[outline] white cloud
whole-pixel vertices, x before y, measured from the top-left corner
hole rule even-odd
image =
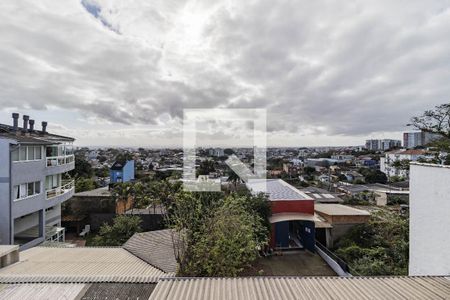
[[[268,126],[276,143],[332,144],[361,143],[367,134],[392,132],[396,136],[410,117],[437,104],[449,101],[450,55],[450,5],[448,1],[354,1],[348,2],[310,1],[166,0],[150,1],[84,0],[80,2],[37,1],[4,1],[0,5],[0,111],[54,110],[67,115],[76,113],[87,124],[69,122],[61,124],[71,129],[81,143],[91,143],[90,133],[103,132],[101,142],[159,144],[181,142],[180,120],[184,108],[238,107],[245,108],[264,107],[268,109]],[[106,126],[127,130],[120,137]],[[97,8],[96,13],[88,12],[86,4]],[[153,128],[146,139],[139,133]]]

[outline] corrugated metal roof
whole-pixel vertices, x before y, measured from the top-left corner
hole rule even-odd
[[[198,300],[207,299],[222,300],[220,299],[246,300],[283,299],[287,300],[320,299],[334,300],[363,299],[380,299],[384,300],[391,299],[450,299],[450,280],[442,277],[249,277],[247,278],[177,278],[160,280],[150,298],[151,300],[192,299]]]
[[[173,231],[169,229],[161,230],[134,234],[123,246],[123,248],[129,251],[129,252],[161,270],[168,273],[175,273],[177,269],[177,264],[173,248],[172,238],[178,240],[178,235]]]
[[[129,300],[138,299],[148,299],[155,288],[157,284],[141,284],[119,283],[95,283],[91,284],[82,297],[80,297],[81,300],[106,299],[125,299]]]
[[[56,283],[77,283],[100,282],[156,282],[159,278],[173,275],[167,274],[159,270],[133,255],[126,250],[121,248],[91,248],[87,247],[73,248],[59,248],[35,247],[20,253],[20,262],[1,269],[0,270],[0,283],[39,283],[43,282]]]
[[[0,287],[0,299],[17,300],[27,300],[31,299],[35,300],[44,299],[52,299],[59,300],[57,299],[72,300],[76,298],[84,288],[86,286],[83,284],[13,284],[11,285],[5,285],[2,290]]]

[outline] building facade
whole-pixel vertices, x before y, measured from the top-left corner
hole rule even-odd
[[[110,183],[114,184],[115,183],[129,182],[135,179],[135,165],[134,160],[129,160],[127,161],[117,161],[111,166],[110,171]]]
[[[270,248],[281,250],[296,249],[306,249],[315,253],[315,221],[317,220],[314,215],[314,199],[281,179],[269,179],[267,180],[251,180],[246,183],[248,189],[254,194],[263,193],[267,194],[271,205],[272,215],[269,220],[272,227],[270,241]]]
[[[51,134],[46,131],[47,122],[42,122],[42,129],[37,131],[34,127],[34,120],[30,120],[28,116],[23,115],[23,126],[19,128],[19,114],[13,113],[13,126],[0,124],[0,244],[6,245],[11,244],[21,245],[21,250],[34,246],[46,240],[64,241],[64,228],[61,228],[61,203],[69,199],[74,194],[74,182],[67,173],[74,168],[73,138]]]
[[[432,275],[445,276],[450,276],[450,236],[446,231],[450,226],[450,203],[449,199],[450,191],[450,166],[446,166],[431,164],[425,164],[413,163],[411,166],[410,189],[410,211],[409,274],[411,276],[428,276]]]
[[[401,141],[399,140],[385,139],[372,139],[370,140],[366,140],[366,149],[373,151],[386,151],[395,148],[400,148],[401,146]]]
[[[440,137],[439,135],[426,132],[421,131],[423,132],[405,132],[403,135],[403,147],[409,149],[411,149],[417,147],[424,146],[435,140],[439,139]]]
[[[389,177],[398,176],[396,177],[407,178],[409,177],[409,168],[400,165],[395,162],[401,162],[416,161],[420,158],[426,159],[431,157],[428,157],[425,150],[419,149],[413,149],[405,150],[407,149],[398,150],[385,153],[385,157],[380,157],[380,171],[384,173]]]

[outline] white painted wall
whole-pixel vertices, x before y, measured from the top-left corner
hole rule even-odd
[[[427,275],[450,276],[450,228],[450,166],[441,166],[437,165],[412,163],[410,173],[410,252],[409,275]]]

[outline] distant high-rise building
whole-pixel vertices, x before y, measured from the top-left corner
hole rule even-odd
[[[418,132],[405,132],[403,135],[403,147],[410,149],[413,148],[420,146],[424,146],[435,140],[439,139],[440,137],[439,135],[422,131]]]
[[[372,139],[370,140],[366,140],[366,147],[368,150],[375,151],[384,151],[392,149],[401,147],[401,141],[399,140],[385,139]]]

